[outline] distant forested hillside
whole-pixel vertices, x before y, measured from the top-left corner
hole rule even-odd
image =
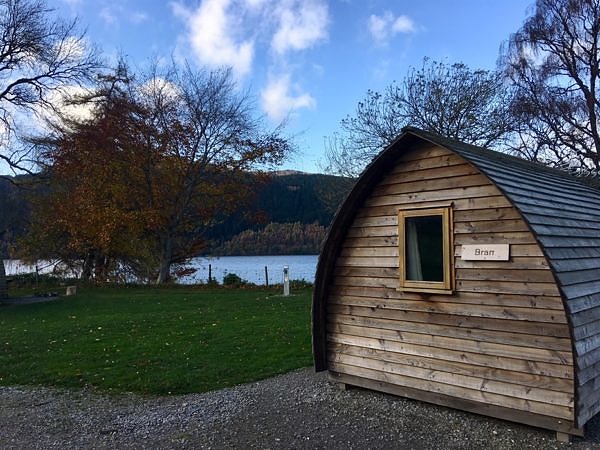
[[[327,228],[316,223],[310,224],[303,224],[299,222],[293,223],[271,223],[261,230],[246,230],[236,235],[221,246],[214,249],[211,254],[221,256],[234,255],[238,256],[251,255],[305,254],[315,254],[319,252],[320,246],[326,235]]]
[[[340,204],[353,184],[353,180],[341,177],[319,174],[288,173],[283,175],[274,175],[258,187],[255,199],[249,206],[228,217],[211,229],[206,237],[210,242],[209,253],[218,248],[223,249],[226,242],[246,230],[258,231],[264,229],[270,223],[278,224],[293,223],[308,225],[315,224],[327,228]],[[233,254],[230,246],[227,254]]]
[[[205,253],[210,255],[213,251],[225,254],[255,254],[264,253],[266,248],[279,253],[313,253],[318,251],[319,238],[314,236],[323,236],[335,212],[353,183],[352,179],[320,174],[309,174],[293,172],[273,173],[268,178],[256,177],[256,193],[251,203],[242,207],[234,214],[216,218],[215,224],[204,237],[208,243]],[[8,257],[8,250],[27,229],[29,208],[26,198],[32,188],[28,182],[25,188],[17,187],[15,183],[22,184],[22,179],[14,179],[10,181],[0,178],[0,250],[4,257]],[[286,230],[292,234],[289,249],[282,238]],[[259,247],[249,243],[253,239],[259,239],[262,243]],[[294,224],[289,230],[279,224]],[[267,242],[265,236],[271,236],[274,242]],[[236,236],[235,242],[227,242]],[[242,237],[237,235],[246,232]],[[241,247],[236,247],[236,241]]]
[[[0,176],[0,258],[7,258],[9,254],[9,245],[14,242],[16,238],[24,233],[27,228],[29,209],[28,203],[24,199],[26,194],[29,190],[31,186],[23,185],[23,178],[19,178],[5,179]],[[18,188],[17,184],[22,185]]]

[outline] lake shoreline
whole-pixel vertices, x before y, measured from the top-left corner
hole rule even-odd
[[[219,283],[223,283],[223,278],[229,274],[235,274],[248,283],[259,285],[274,284],[282,283],[283,273],[283,267],[287,265],[291,280],[303,280],[310,283],[314,281],[318,255],[270,255],[248,256],[203,256],[192,258],[186,266],[196,269],[192,275],[184,276],[177,280],[177,284],[205,284],[210,279]],[[30,273],[51,274],[55,264],[48,261],[41,261],[36,264],[25,264],[18,260],[4,260],[7,276]]]

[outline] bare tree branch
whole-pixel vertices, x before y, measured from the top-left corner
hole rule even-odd
[[[31,170],[28,159],[20,157],[15,139],[20,132],[17,118],[24,114],[35,114],[41,110],[56,108],[56,94],[61,92],[65,87],[84,84],[93,80],[100,65],[97,51],[86,44],[85,35],[77,31],[77,21],[66,22],[52,18],[52,12],[42,0],[0,0],[0,108],[1,138],[0,157],[8,166],[21,171]]]
[[[440,62],[431,61],[426,58],[419,69],[411,68],[401,84],[394,82],[381,93],[369,90],[364,100],[357,105],[355,115],[346,117],[341,123],[341,131],[329,137],[325,144],[327,151],[328,170],[347,176],[357,176],[367,163],[399,134],[403,126],[410,125],[482,146],[504,146],[514,127],[508,109],[510,90],[506,88],[500,75],[496,73],[482,70],[472,70],[460,63],[448,65]]]
[[[503,51],[502,60],[505,72],[514,84],[518,93],[510,109],[520,127],[521,140],[516,141],[515,150],[525,156],[535,155],[536,160],[596,176],[600,173],[600,144],[599,123],[600,103],[597,91],[600,73],[598,46],[600,35],[600,2],[596,0],[537,0],[533,13],[510,39]]]

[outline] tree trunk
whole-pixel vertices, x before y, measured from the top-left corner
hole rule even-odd
[[[103,283],[108,281],[109,268],[108,267],[109,261],[107,257],[100,252],[96,252],[94,260],[94,278],[97,283]]]
[[[170,271],[172,259],[172,237],[168,235],[160,236],[161,246],[161,250],[159,271],[158,276],[156,280],[156,284],[160,284],[168,282],[170,279]]]
[[[7,283],[5,269],[3,260],[2,260],[0,256],[0,299],[3,298],[7,298],[8,296]]]
[[[89,251],[88,251],[85,257],[81,274],[81,279],[85,281],[89,281],[91,278],[94,262],[94,258],[95,252],[91,250]]]

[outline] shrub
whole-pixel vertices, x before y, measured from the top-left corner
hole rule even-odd
[[[293,279],[295,280],[290,280],[290,289],[304,289],[308,288],[313,287],[313,283],[305,280],[306,279]]]
[[[239,286],[247,284],[247,281],[242,279],[241,277],[234,273],[229,273],[223,277],[223,285],[226,286]]]
[[[73,282],[74,280],[67,278],[63,278],[50,274],[46,274],[27,273],[23,274],[20,274],[8,276],[7,280],[11,286],[20,288],[25,287],[31,287],[44,286],[53,287],[63,285],[69,282]]]
[[[213,287],[219,286],[219,284],[216,278],[212,277],[210,279],[206,281],[206,286]]]

